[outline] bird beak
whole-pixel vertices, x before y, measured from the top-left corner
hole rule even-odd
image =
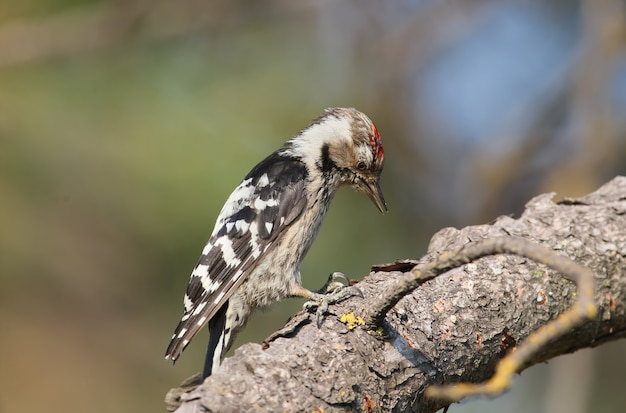
[[[366,194],[379,210],[383,215],[387,210],[387,206],[381,189],[379,183],[378,179],[371,179],[363,178],[358,180],[357,189],[358,189]]]

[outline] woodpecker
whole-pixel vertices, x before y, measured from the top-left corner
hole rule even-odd
[[[315,239],[333,197],[340,186],[349,185],[367,195],[382,214],[387,208],[379,183],[384,161],[384,148],[377,128],[365,114],[353,108],[329,108],[308,126],[253,168],[229,196],[218,217],[213,231],[192,273],[184,299],[184,312],[167,349],[165,358],[175,361],[198,331],[208,323],[210,334],[203,378],[215,372],[238,332],[244,327],[252,311],[258,307],[265,307],[285,297],[301,297],[309,299],[307,306],[325,310],[329,304],[345,296],[340,289],[325,289],[315,292],[302,287],[299,266]]]

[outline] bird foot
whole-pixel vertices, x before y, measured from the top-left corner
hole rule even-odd
[[[304,303],[303,307],[306,311],[312,308],[317,308],[316,313],[316,320],[318,328],[321,327],[324,315],[327,313],[329,304],[333,304],[351,296],[357,295],[363,297],[361,290],[355,286],[350,286],[350,281],[342,272],[332,272],[326,283],[318,290],[312,293],[312,299]]]

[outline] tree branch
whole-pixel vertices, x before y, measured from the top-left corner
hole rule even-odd
[[[569,309],[578,295],[576,286],[553,269],[523,257],[504,255],[489,256],[450,270],[425,283],[401,300],[387,313],[381,328],[374,332],[360,327],[370,314],[376,320],[374,303],[407,276],[403,272],[432,263],[443,252],[457,250],[467,243],[489,238],[513,236],[541,244],[591,269],[595,278],[595,300],[599,315],[570,330],[558,340],[552,340],[532,355],[522,369],[557,356],[626,336],[626,178],[618,177],[587,197],[552,202],[552,194],[538,196],[529,203],[520,219],[501,217],[490,225],[468,227],[461,230],[446,228],[433,237],[427,255],[418,261],[399,262],[383,271],[373,272],[358,284],[365,298],[354,297],[332,307],[320,330],[314,325],[315,314],[299,313],[269,339],[266,350],[256,344],[245,344],[196,390],[183,395],[179,411],[325,411],[410,411],[433,412],[447,404],[443,401],[426,398],[423,391],[430,385],[485,381],[493,375],[498,360],[532,333]]]

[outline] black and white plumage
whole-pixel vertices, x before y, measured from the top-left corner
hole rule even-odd
[[[204,371],[204,378],[216,370],[238,331],[242,329],[254,308],[267,306],[285,297],[306,297],[320,304],[323,297],[302,287],[299,266],[315,238],[335,192],[341,185],[350,185],[367,194],[382,213],[387,209],[379,184],[379,178],[383,168],[384,151],[378,131],[369,118],[358,110],[350,108],[331,108],[251,170],[228,198],[217,219],[214,230],[192,274],[184,300],[184,314],[176,329],[165,356],[175,361],[193,337],[205,324],[209,323],[210,337]]]

